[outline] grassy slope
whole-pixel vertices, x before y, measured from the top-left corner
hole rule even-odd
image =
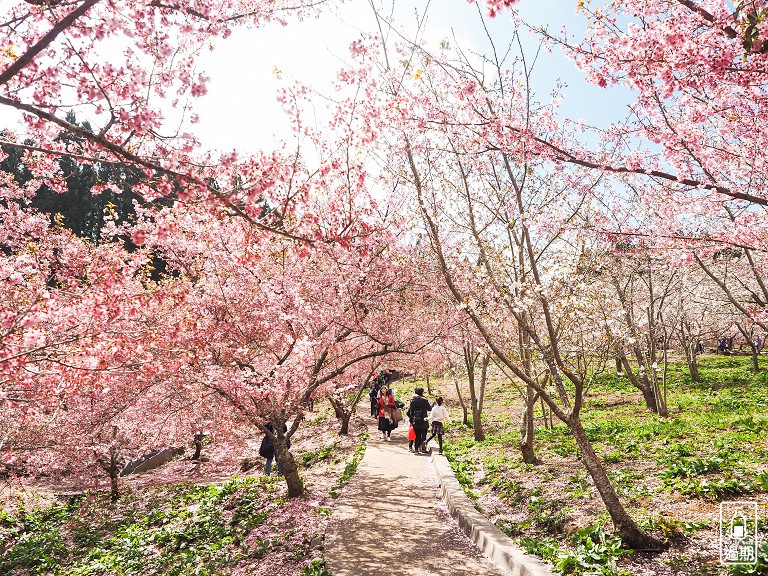
[[[241,574],[273,576],[300,574],[315,576],[327,575],[323,561],[312,548],[342,484],[350,478],[365,449],[357,440],[366,437],[365,430],[357,430],[361,437],[341,439],[335,436],[336,420],[319,416],[305,435],[316,442],[298,442],[294,452],[309,490],[305,497],[287,500],[283,478],[259,476],[263,461],[259,461],[252,477],[235,477],[227,481],[210,484],[178,483],[136,486],[126,489],[118,502],[110,504],[107,491],[94,491],[55,499],[19,500],[0,509],[0,574],[61,575],[194,575]]]
[[[684,363],[671,366],[668,398],[671,417],[660,418],[646,411],[640,393],[614,374],[604,375],[590,390],[583,416],[586,430],[614,480],[619,495],[639,524],[670,541],[671,550],[657,556],[625,555],[608,532],[611,524],[586,472],[567,427],[556,422],[553,429],[543,429],[540,408],[537,412],[536,450],[543,463],[533,467],[522,463],[518,451],[520,403],[503,383],[494,383],[487,395],[484,422],[488,438],[481,444],[473,442],[471,430],[454,424],[448,437],[448,454],[459,477],[483,511],[526,548],[552,561],[563,573],[646,574],[680,574],[695,575],[727,573],[719,564],[719,500],[756,500],[764,506],[768,499],[768,390],[766,374],[751,375],[748,358],[711,356],[700,359],[702,383],[692,385]],[[449,402],[454,420],[461,419],[457,401]],[[453,392],[446,386],[443,392],[450,396]]]

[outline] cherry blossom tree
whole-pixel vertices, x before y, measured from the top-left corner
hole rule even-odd
[[[211,393],[219,397],[236,415],[234,425],[274,436],[277,460],[286,479],[290,497],[299,495],[305,490],[288,444],[313,402],[358,389],[362,370],[370,370],[370,363],[393,354],[414,354],[429,337],[432,320],[411,295],[419,288],[418,270],[408,267],[408,259],[398,254],[397,239],[382,232],[378,234],[360,233],[348,247],[335,242],[310,244],[277,237],[267,239],[237,215],[223,213],[216,219],[202,213],[182,215],[170,209],[137,226],[146,228],[147,240],[190,287],[179,322],[176,347],[186,356],[182,379],[203,394]],[[337,224],[338,213],[326,211],[321,204],[313,204],[318,226],[328,230]],[[232,425],[232,418],[212,425],[224,429]],[[428,290],[421,289],[422,299],[428,299]]]
[[[97,246],[76,236],[25,207],[11,181],[4,187],[5,197],[0,213],[4,231],[0,281],[3,298],[0,370],[0,413],[3,455],[16,468],[55,470],[73,469],[84,478],[100,475],[92,469],[96,459],[105,455],[99,446],[115,446],[118,440],[141,450],[156,431],[146,413],[160,419],[168,419],[157,384],[164,369],[173,370],[173,363],[166,358],[166,312],[185,300],[184,288],[170,282],[159,283],[151,279],[151,255],[145,251],[127,252],[120,242],[105,241]],[[117,459],[105,465],[113,481],[113,495],[117,493],[116,478]],[[142,427],[144,432],[127,434]]]
[[[749,270],[740,283],[763,282],[764,274],[757,255],[766,251],[765,211],[768,200],[765,183],[765,96],[765,3],[676,0],[640,0],[628,2],[579,2],[576,9],[585,19],[588,29],[582,39],[569,34],[553,35],[540,31],[546,41],[572,58],[583,71],[587,80],[607,89],[616,84],[627,88],[633,96],[627,121],[613,123],[610,128],[596,133],[599,145],[577,138],[576,126],[567,119],[558,122],[558,130],[543,135],[518,124],[506,123],[507,132],[526,137],[530,152],[549,159],[556,165],[569,164],[590,170],[614,181],[619,192],[605,199],[613,215],[595,226],[607,234],[642,237],[665,257],[676,247],[684,252],[672,260],[678,264],[694,261],[707,268],[710,255],[730,248],[741,252],[757,275],[754,280]],[[742,309],[747,324],[753,324],[760,313],[755,306]],[[494,14],[516,2],[488,2],[488,11]],[[723,290],[724,285],[716,275],[708,275]]]
[[[39,183],[61,190],[63,179],[56,162],[62,156],[109,169],[143,175],[139,183],[132,183],[132,192],[148,201],[166,197],[222,203],[256,227],[273,233],[292,234],[284,224],[258,218],[263,190],[279,180],[285,169],[278,156],[243,157],[234,151],[218,156],[196,152],[202,147],[192,129],[196,120],[192,101],[206,92],[207,74],[197,68],[196,54],[227,38],[236,27],[257,28],[267,22],[301,18],[316,11],[316,2],[280,2],[203,0],[184,3],[142,0],[117,3],[99,0],[28,2],[22,0],[5,3],[0,18],[1,53],[0,58],[0,106],[20,113],[24,121],[24,133],[17,137],[5,132],[1,144],[25,150],[25,164]],[[74,111],[91,120],[92,130],[74,123],[66,116]],[[113,185],[106,181],[93,187],[94,194]]]
[[[593,370],[585,352],[602,341],[599,318],[577,268],[579,245],[574,239],[572,222],[590,208],[589,192],[600,183],[569,170],[550,171],[551,159],[527,151],[540,145],[529,133],[558,131],[551,105],[535,102],[528,87],[530,67],[522,57],[513,71],[504,70],[504,62],[492,56],[476,65],[462,52],[451,53],[445,42],[439,51],[428,52],[415,42],[397,46],[384,45],[381,61],[377,62],[375,41],[356,49],[359,68],[345,73],[353,81],[362,81],[378,67],[382,78],[365,94],[380,117],[386,111],[381,140],[389,146],[387,159],[392,179],[411,189],[447,288],[499,362],[539,396],[560,420],[570,427],[588,470],[622,539],[632,548],[659,549],[660,543],[639,529],[622,504],[580,421],[585,389]],[[547,368],[552,385],[546,387],[523,368],[524,358],[515,355],[517,330],[526,335],[530,353]],[[494,71],[485,74],[483,65]]]
[[[484,342],[479,338],[475,329],[464,320],[456,325],[449,335],[441,340],[441,344],[444,349],[449,372],[453,380],[457,395],[463,414],[463,425],[469,425],[469,414],[471,411],[472,419],[473,436],[476,441],[486,440],[482,422],[482,413],[489,368],[491,357],[484,349]],[[467,391],[462,393],[463,386],[459,383],[465,380],[467,384]],[[464,399],[468,393],[469,407]]]

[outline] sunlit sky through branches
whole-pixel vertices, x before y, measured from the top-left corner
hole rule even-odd
[[[201,67],[210,71],[209,92],[196,106],[200,116],[199,132],[208,147],[226,150],[234,148],[246,151],[270,147],[276,136],[285,138],[289,135],[288,122],[275,98],[276,91],[294,78],[320,91],[327,90],[337,71],[349,58],[348,45],[362,34],[375,32],[376,24],[372,9],[366,0],[352,0],[332,9],[325,10],[319,18],[284,26],[273,24],[256,31],[240,31],[202,56]],[[613,86],[603,89],[586,83],[581,72],[558,50],[541,50],[532,79],[538,98],[546,101],[559,80],[566,84],[561,110],[563,115],[574,120],[583,119],[589,124],[602,127],[626,117],[629,95],[622,87]],[[466,49],[485,53],[489,48],[477,7],[462,0],[442,0],[430,3],[419,0],[395,3],[394,15],[406,33],[416,33],[416,14],[428,13],[424,36],[433,46],[443,39],[454,39]],[[564,26],[579,39],[584,33],[584,21],[577,13],[575,0],[536,0],[519,3],[523,20],[534,27],[546,26],[554,34]],[[507,47],[513,26],[511,12],[507,11],[486,22],[497,48]],[[523,31],[526,52],[531,56],[537,52],[539,38]],[[389,14],[391,5],[381,11]]]
[[[200,120],[196,126],[189,126],[199,137],[204,148],[210,150],[252,152],[273,147],[277,139],[291,140],[288,120],[276,98],[279,89],[297,81],[327,94],[339,68],[349,61],[349,44],[364,34],[374,33],[378,27],[368,0],[351,0],[340,4],[331,3],[323,9],[319,17],[283,26],[275,23],[253,30],[238,29],[231,37],[205,49],[198,60],[198,70],[209,76],[208,93],[191,103]],[[546,100],[559,81],[565,84],[560,114],[572,120],[584,119],[588,125],[604,127],[628,115],[629,92],[617,85],[602,89],[586,83],[582,74],[559,49],[540,51],[532,80],[537,99]],[[423,0],[394,2],[386,0],[378,7],[384,15],[392,12],[406,35],[415,35],[417,16],[428,15],[422,36],[434,47],[443,39],[460,44],[464,50],[487,53],[489,48],[477,5],[461,0],[441,0],[430,3]],[[576,0],[524,0],[518,4],[523,21],[535,28],[545,26],[555,34],[565,25],[570,33],[581,39],[584,33],[584,19],[576,13]],[[513,27],[511,10],[506,10],[494,19],[484,18],[497,49],[504,50],[510,40]],[[539,48],[539,37],[525,31],[521,34],[527,56],[533,56]],[[17,113],[0,108],[0,127],[15,128]],[[77,109],[78,121],[88,120],[95,127],[103,123],[86,109]],[[179,112],[169,108],[166,114],[170,133],[179,127]],[[120,51],[114,48],[115,58],[120,58]]]

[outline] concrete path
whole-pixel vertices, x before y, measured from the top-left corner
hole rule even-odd
[[[379,439],[376,430],[356,473],[342,494],[326,534],[325,557],[332,576],[499,576],[507,574],[483,555],[452,519],[438,492],[435,473],[427,455],[419,455],[409,452],[405,435],[408,429],[401,427],[394,431],[391,443]]]

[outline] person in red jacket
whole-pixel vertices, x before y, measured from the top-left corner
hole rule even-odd
[[[381,439],[391,440],[391,431],[394,427],[392,421],[392,411],[396,406],[394,397],[386,386],[382,386],[380,392],[377,403],[378,409],[378,429],[381,433]]]

